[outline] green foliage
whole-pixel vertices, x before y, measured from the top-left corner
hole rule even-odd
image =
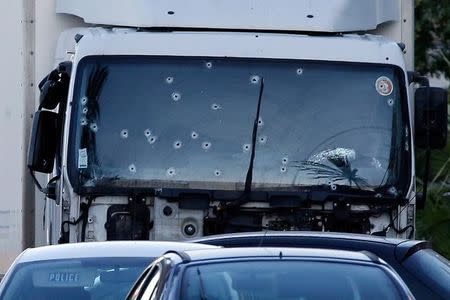
[[[450,80],[450,0],[415,0],[415,13],[416,23],[415,60],[416,70],[423,74],[428,74],[436,76],[443,76]],[[446,147],[442,150],[432,152],[431,158],[428,197],[424,210],[418,211],[417,220],[417,238],[430,240],[437,251],[450,259],[450,197],[442,197],[450,191],[450,141]],[[422,178],[423,174],[425,155],[423,151],[416,151],[416,169],[418,178]],[[418,188],[422,187],[419,179]]]
[[[429,73],[433,75],[443,75],[447,78],[450,78],[450,0],[416,0],[415,9],[416,20],[415,24],[416,28],[416,34],[415,57],[416,70],[424,74]]]
[[[450,260],[450,142],[449,140],[445,149],[432,151],[430,164],[429,183],[427,199],[424,209],[417,212],[417,217],[416,224],[417,228],[416,237],[419,239],[425,239],[431,241],[434,249]],[[423,178],[423,174],[425,161],[425,152],[416,149],[416,167],[417,183],[418,189],[421,189],[422,183],[419,178]],[[443,197],[447,193],[449,196]]]
[[[428,240],[433,244],[433,248],[444,256],[450,259],[450,197],[441,197],[445,192],[449,190],[447,186],[441,183],[437,184],[436,183],[430,186],[426,205],[424,210],[419,211],[416,226],[417,224],[417,235],[421,238]]]

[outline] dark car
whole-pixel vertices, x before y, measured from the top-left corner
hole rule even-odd
[[[250,247],[254,246],[273,247],[312,247],[316,248],[358,251],[370,251],[388,263],[402,278],[412,292],[416,299],[431,300],[446,300],[450,299],[450,262],[431,249],[431,244],[425,241],[396,239],[357,234],[315,232],[303,232],[260,232],[210,236],[205,237],[195,240],[195,242],[226,247]]]
[[[381,299],[385,300],[404,299],[413,299],[412,294],[399,276],[384,262],[370,252],[356,252],[339,250],[283,248],[260,248],[219,248],[208,250],[191,250],[183,252],[170,252],[155,261],[141,276],[128,295],[127,300],[173,299],[188,300],[267,300],[292,300],[367,299]]]

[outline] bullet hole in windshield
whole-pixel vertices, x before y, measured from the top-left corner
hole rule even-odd
[[[211,143],[209,142],[204,142],[202,143],[202,147],[205,151],[206,150],[210,149],[211,145]]]
[[[212,67],[212,62],[206,62],[206,64],[205,64],[208,69],[211,69]]]
[[[85,108],[83,108],[82,112],[84,113],[82,114],[87,114],[88,110],[88,109],[86,106]]]
[[[387,101],[387,102],[389,106],[393,106],[394,102],[394,99],[393,98],[389,98]]]
[[[216,175],[214,176],[220,176],[221,175],[221,171],[219,170],[215,170],[214,174]]]
[[[157,138],[157,136],[149,136],[148,139],[147,139],[150,144],[154,144],[156,142]]]
[[[85,105],[86,104],[88,100],[87,97],[83,97],[81,100],[82,105]]]
[[[136,168],[134,164],[131,164],[129,167],[129,171],[133,173],[137,172],[136,171]]]
[[[267,137],[265,136],[261,136],[259,139],[260,144],[265,144],[267,141]]]
[[[151,135],[151,133],[150,129],[146,129],[144,132],[144,134],[148,139]]]
[[[81,122],[82,127],[83,126],[87,125],[87,120],[84,118],[82,118],[80,124]]]
[[[289,163],[288,162],[288,157],[283,157],[282,159],[282,163],[285,164]]]
[[[331,184],[331,186],[330,187],[332,191],[336,191],[337,190],[337,186],[335,184]]]
[[[182,142],[178,140],[173,143],[173,147],[176,149],[180,149],[182,146]]]
[[[244,152],[248,152],[250,150],[251,146],[250,144],[244,144],[243,146],[243,150]]]
[[[175,101],[179,101],[181,98],[181,94],[177,92],[173,92],[175,93],[172,93],[172,100]]]
[[[256,84],[259,82],[260,78],[260,77],[256,75],[252,75],[254,76],[251,76],[250,81],[251,83]]]
[[[98,131],[98,127],[96,123],[92,123],[90,126],[90,128],[93,132],[97,132]]]
[[[297,75],[302,75],[303,73],[303,69],[302,68],[298,68],[296,71]]]
[[[193,139],[197,139],[199,135],[198,134],[197,132],[193,131],[191,133],[191,138]]]
[[[211,107],[213,110],[217,110],[221,109],[221,106],[218,104],[215,103],[211,105]]]
[[[121,138],[125,139],[128,138],[128,130],[126,129],[121,130],[121,134],[120,132]]]
[[[166,83],[170,84],[173,83],[174,79],[174,78],[170,76],[166,78]]]
[[[167,170],[166,172],[169,177],[172,177],[176,175],[176,173],[175,169],[171,167],[172,168],[167,169]]]
[[[283,167],[281,167],[280,171],[282,172],[280,173],[284,173],[288,170],[287,169],[284,165]]]
[[[258,126],[263,126],[264,124],[264,123],[261,117],[259,117],[258,122]]]

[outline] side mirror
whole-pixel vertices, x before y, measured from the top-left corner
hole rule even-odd
[[[448,98],[448,93],[446,89],[431,87],[421,87],[416,90],[415,97],[415,142],[417,147],[422,148],[441,149],[445,147],[447,142]],[[429,129],[429,146],[427,142],[427,132]],[[429,121],[427,122],[427,116],[429,116]],[[429,88],[429,94],[427,91]]]
[[[55,109],[59,103],[66,101],[69,87],[70,78],[70,74],[72,66],[72,62],[63,62],[58,65],[58,67],[54,70],[40,82],[39,87],[41,92],[40,97],[40,104],[39,109],[44,108],[50,110]]]
[[[27,165],[30,170],[48,174],[53,171],[54,161],[56,155],[59,133],[59,121],[58,114],[51,111],[44,111],[40,110],[35,113],[34,118],[28,153]]]

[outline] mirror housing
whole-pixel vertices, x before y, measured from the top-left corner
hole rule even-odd
[[[58,67],[54,70],[40,82],[39,87],[41,92],[40,97],[40,104],[39,109],[44,108],[50,110],[55,109],[59,103],[66,101],[69,87],[70,79],[70,74],[72,66],[72,62],[63,62],[58,65]]]
[[[442,149],[446,146],[447,140],[448,93],[445,89],[433,87],[419,87],[415,93],[415,143],[418,148]],[[427,131],[429,131],[429,146],[427,140]],[[429,115],[429,120],[427,123],[427,115]]]
[[[56,155],[59,132],[59,119],[58,114],[51,111],[44,111],[40,110],[35,113],[34,118],[28,153],[27,165],[30,170],[33,171],[50,174],[53,170],[54,162]]]

